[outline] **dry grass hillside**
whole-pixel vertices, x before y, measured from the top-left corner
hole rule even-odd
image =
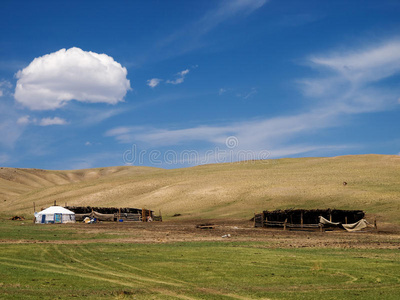
[[[400,157],[383,155],[362,155],[325,158],[292,158],[263,161],[205,165],[196,167],[170,170],[142,167],[121,167],[66,171],[52,171],[4,168],[0,169],[0,207],[2,215],[23,214],[33,213],[32,203],[35,202],[37,208],[49,206],[56,200],[60,205],[97,206],[145,207],[156,211],[161,210],[164,217],[180,214],[184,217],[203,218],[250,218],[255,211],[285,208],[317,208],[362,209],[371,215],[377,215],[382,221],[400,224],[398,214],[400,210]],[[348,183],[345,187],[343,181]]]

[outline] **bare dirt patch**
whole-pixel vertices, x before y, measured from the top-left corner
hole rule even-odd
[[[315,248],[370,249],[400,249],[400,233],[391,227],[381,226],[380,231],[375,231],[355,233],[350,233],[340,230],[322,232],[316,231],[284,231],[280,229],[254,228],[252,222],[240,220],[207,220],[207,224],[214,224],[213,229],[201,229],[196,226],[205,222],[203,220],[187,220],[181,221],[175,221],[146,223],[136,222],[125,222],[121,223],[105,222],[94,224],[84,224],[80,223],[59,225],[69,229],[76,230],[82,237],[81,239],[44,241],[32,240],[1,240],[0,243],[41,243],[64,244],[107,243],[163,243],[209,241],[234,242],[264,242],[266,248]],[[97,238],[85,239],[85,236],[98,236]]]

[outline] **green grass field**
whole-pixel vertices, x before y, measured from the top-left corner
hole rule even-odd
[[[3,299],[69,299],[73,297],[92,299],[100,298],[161,299],[309,299],[398,299],[400,292],[399,256],[394,252],[385,250],[369,250],[265,249],[261,243],[213,243],[139,244],[97,244],[75,245],[38,244],[34,245],[1,245],[0,264],[0,287]]]
[[[83,238],[78,233],[79,226],[29,225],[3,220],[0,224],[0,273],[0,299],[7,299],[207,299],[397,299],[400,294],[400,259],[398,250],[388,249],[289,248],[269,248],[267,244],[262,242],[237,242],[233,241],[161,243],[115,243],[112,236],[106,236],[101,232],[89,236],[90,243],[73,243]],[[99,237],[109,239],[105,242],[95,242]]]
[[[363,155],[325,158],[300,158],[207,165],[190,168],[170,170],[140,167],[120,167],[67,171],[49,171],[33,169],[0,168],[0,299],[245,299],[400,299],[400,239],[395,227],[399,225],[400,197],[400,156]],[[212,219],[227,220],[249,220],[255,211],[294,208],[318,208],[363,209],[369,218],[377,217],[379,226],[384,223],[382,234],[314,233],[307,234],[293,233],[272,238],[279,231],[265,231],[266,238],[263,231],[244,228],[240,236],[226,240],[221,239],[222,231],[208,232],[195,232],[194,220]],[[55,202],[61,205],[135,207],[162,210],[164,219],[173,225],[144,224],[54,225],[32,225],[34,201],[37,209],[51,205]],[[28,219],[22,222],[5,220],[13,215],[23,215]],[[177,218],[171,218],[176,213],[182,214]]]

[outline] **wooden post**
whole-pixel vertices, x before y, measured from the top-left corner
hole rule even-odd
[[[320,232],[323,232],[323,229],[324,225],[322,224],[320,224]]]
[[[162,222],[162,217],[161,210],[159,210],[160,221]]]
[[[284,232],[286,230],[287,220],[288,219],[285,219],[284,226]]]
[[[265,218],[265,222],[266,223],[262,222],[262,227],[266,227],[268,220],[266,216]]]
[[[303,228],[303,211],[301,211],[301,228]]]
[[[56,206],[56,200],[54,200],[54,206]]]
[[[119,208],[118,219],[118,223],[121,218],[121,208]]]
[[[345,216],[345,224],[348,224],[347,220],[347,216]]]
[[[142,208],[142,222],[146,222],[146,213],[144,208]]]
[[[332,222],[332,214],[330,212],[330,222]]]
[[[376,231],[378,229],[377,226],[376,216],[374,219],[374,225]]]

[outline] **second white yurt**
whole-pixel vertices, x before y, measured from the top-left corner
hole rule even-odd
[[[38,213],[35,213],[35,223],[47,224],[48,223],[75,223],[75,213],[71,211],[60,206],[51,206]]]

